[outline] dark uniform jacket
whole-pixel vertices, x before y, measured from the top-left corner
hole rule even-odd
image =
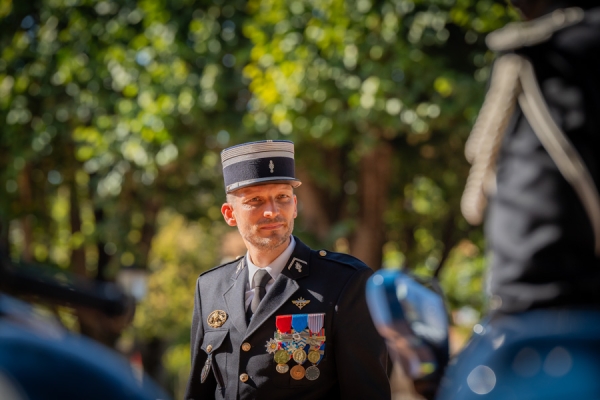
[[[283,271],[261,302],[248,326],[245,317],[245,295],[248,272],[244,258],[222,265],[202,274],[197,281],[191,338],[192,367],[185,399],[390,399],[390,390],[386,372],[385,344],[375,329],[367,309],[365,298],[365,283],[373,271],[358,260],[348,255],[331,252],[311,250],[296,237],[295,248]],[[289,373],[277,373],[273,355],[267,352],[266,344],[273,337],[276,330],[276,316],[282,315],[324,313],[325,344],[324,355],[318,366],[321,375],[315,380],[293,379]],[[225,311],[227,318],[221,326],[211,328],[206,318],[215,310]],[[201,384],[201,374],[208,357],[209,349],[212,356],[212,368],[205,381]],[[300,298],[311,301],[301,309],[292,302]],[[295,365],[294,359],[288,362],[290,368]]]
[[[497,170],[497,194],[492,198],[486,223],[486,233],[492,257],[490,284],[492,293],[500,300],[498,305],[501,311],[514,312],[543,307],[589,305],[600,306],[600,260],[594,255],[594,236],[588,216],[574,190],[561,174],[518,107],[507,131],[499,155]],[[586,11],[581,21],[572,25],[550,31],[543,39],[511,50],[531,60],[542,92],[554,120],[567,136],[581,156],[592,176],[597,188],[600,188],[600,7]],[[528,26],[537,32],[544,28],[543,23],[535,21]]]

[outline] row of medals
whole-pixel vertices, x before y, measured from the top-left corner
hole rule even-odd
[[[274,359],[277,364],[276,371],[283,374],[289,371],[292,378],[299,381],[305,377],[309,380],[316,380],[320,374],[319,368],[315,365],[319,362],[321,355],[318,350],[311,350],[308,354],[302,349],[297,349],[292,352],[292,359],[299,364],[290,369],[287,363],[290,357],[288,351],[279,349],[275,352]],[[308,359],[313,365],[305,369],[302,364]]]

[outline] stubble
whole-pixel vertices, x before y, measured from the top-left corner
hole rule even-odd
[[[289,221],[276,219],[274,220],[265,221],[265,223],[284,222],[287,228],[283,233],[279,233],[273,232],[269,237],[263,237],[258,234],[260,227],[260,223],[252,227],[252,229],[244,229],[244,232],[241,232],[242,236],[246,242],[259,249],[267,251],[274,250],[283,245],[289,242],[290,237],[293,231],[294,223],[293,218]]]

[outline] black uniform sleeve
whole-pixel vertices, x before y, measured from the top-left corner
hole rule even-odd
[[[186,400],[211,399],[215,398],[216,381],[212,373],[209,374],[205,382],[201,384],[201,375],[202,369],[207,358],[207,355],[201,348],[204,336],[201,307],[200,290],[200,283],[198,278],[196,285],[194,309],[192,319],[190,348],[191,356],[191,369],[185,397]]]
[[[372,275],[372,270],[368,268],[363,268],[358,270],[349,280],[340,297],[337,307],[336,320],[336,329],[333,340],[336,357],[336,364],[342,399],[391,399],[390,388],[386,370],[387,354],[384,341],[376,330],[368,311],[365,295],[366,280]]]

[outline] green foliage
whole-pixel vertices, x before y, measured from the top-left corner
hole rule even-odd
[[[161,338],[169,344],[163,357],[169,380],[174,383],[174,390],[182,390],[186,385],[190,364],[189,339],[196,279],[200,273],[218,264],[219,240],[218,228],[210,230],[198,223],[187,221],[181,216],[171,211],[164,211],[159,218],[160,230],[154,239],[149,263],[150,275],[148,285],[148,294],[137,307],[132,333],[139,338],[146,339]],[[182,398],[184,393],[180,393],[176,398]]]
[[[251,17],[244,25],[243,32],[254,44],[244,74],[250,81],[249,87],[254,95],[244,123],[271,138],[289,138],[296,142],[299,165],[310,165],[310,174],[323,190],[339,194],[337,204],[344,204],[332,230],[344,236],[360,212],[354,190],[363,156],[380,143],[389,143],[393,149],[392,176],[387,210],[383,216],[388,242],[395,243],[409,269],[428,265],[430,275],[469,228],[456,213],[468,166],[462,156],[462,150],[481,101],[492,55],[486,51],[483,41],[484,34],[499,27],[512,18],[505,6],[491,0],[469,1],[362,1],[256,0],[247,4]],[[321,157],[311,150],[343,149],[341,167],[337,168],[328,153]]]
[[[3,33],[0,37],[0,119],[3,123],[0,151],[6,197],[2,196],[2,212],[6,221],[33,215],[33,248],[60,246],[58,259],[49,251],[36,251],[38,260],[46,259],[65,264],[65,255],[76,246],[101,242],[109,244],[107,255],[123,264],[144,263],[143,231],[152,219],[145,210],[150,202],[156,207],[169,205],[192,217],[204,217],[208,222],[219,216],[215,210],[216,196],[212,193],[219,180],[219,167],[211,148],[228,144],[229,130],[238,130],[246,92],[239,73],[247,50],[235,26],[241,14],[235,1],[219,7],[211,3],[186,1],[166,2],[49,1],[13,3],[11,11],[2,21]],[[83,217],[84,227],[69,229],[69,224],[49,217],[48,206],[56,198],[69,198],[69,192],[58,193],[65,188],[75,192],[81,207],[91,206],[92,212]],[[49,245],[46,233],[59,230],[61,242]],[[22,254],[26,249],[16,246],[14,254]],[[234,109],[228,105],[233,98],[239,103]],[[62,215],[68,214],[69,204],[62,206]],[[103,215],[101,220],[92,216],[99,210]],[[89,250],[88,260],[99,257]]]

